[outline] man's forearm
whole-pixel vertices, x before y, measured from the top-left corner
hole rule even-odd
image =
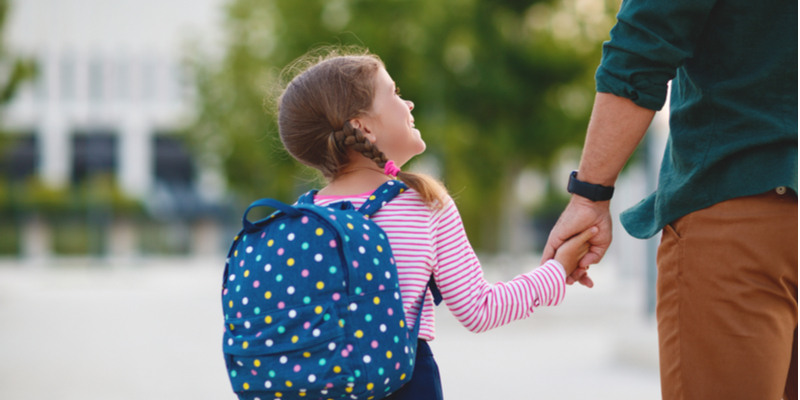
[[[578,179],[585,182],[607,186],[613,186],[621,170],[645,134],[655,114],[655,111],[640,107],[628,99],[607,93],[597,93],[588,129],[578,174]]]

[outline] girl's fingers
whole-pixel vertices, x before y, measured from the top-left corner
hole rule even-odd
[[[599,230],[596,226],[586,230],[581,233],[577,236],[577,240],[583,243],[587,242],[595,235],[596,235]]]

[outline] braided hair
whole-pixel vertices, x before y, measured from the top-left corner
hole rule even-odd
[[[350,120],[366,114],[371,110],[374,94],[374,76],[383,65],[382,61],[376,56],[363,51],[355,55],[342,55],[339,49],[332,50],[324,49],[325,54],[318,56],[311,53],[292,64],[288,69],[300,69],[299,73],[288,84],[278,99],[278,123],[281,140],[289,153],[300,162],[319,170],[328,181],[334,181],[349,163],[348,148],[371,160],[383,171],[388,158],[377,146],[367,139],[362,131],[352,126]],[[397,177],[420,194],[424,202],[429,206],[435,208],[443,206],[447,191],[442,184],[427,175],[404,172],[399,172]]]
[[[385,154],[381,151],[370,141],[366,138],[361,130],[353,127],[349,121],[346,121],[342,130],[333,133],[336,144],[342,149],[349,147],[360,153],[365,157],[372,160],[382,170],[388,160]]]

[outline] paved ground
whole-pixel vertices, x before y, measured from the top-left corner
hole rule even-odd
[[[218,266],[182,258],[116,262],[62,260],[43,263],[0,261],[0,399],[119,400],[198,399],[236,399],[230,391],[221,357],[221,316],[218,293],[221,273]],[[437,339],[431,345],[441,369],[446,399],[660,399],[654,324],[641,317],[636,285],[617,278],[612,267],[595,266],[593,270],[597,286],[591,290],[572,286],[562,307],[538,310],[533,317],[478,336],[461,327],[443,306],[437,312]],[[515,275],[514,269],[495,269],[486,272],[491,281]]]

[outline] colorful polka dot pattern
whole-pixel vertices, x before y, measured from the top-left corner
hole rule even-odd
[[[357,211],[347,202],[329,208],[312,205],[314,191],[304,196],[295,207],[302,214],[293,216],[280,212],[260,221],[248,232],[243,230],[235,239],[229,255],[222,295],[225,323],[223,345],[230,381],[240,399],[350,398],[355,399],[381,399],[397,389],[411,377],[419,323],[413,332],[406,327],[394,258],[385,232],[368,217],[406,187],[400,181],[389,181],[376,190],[374,196]]]

